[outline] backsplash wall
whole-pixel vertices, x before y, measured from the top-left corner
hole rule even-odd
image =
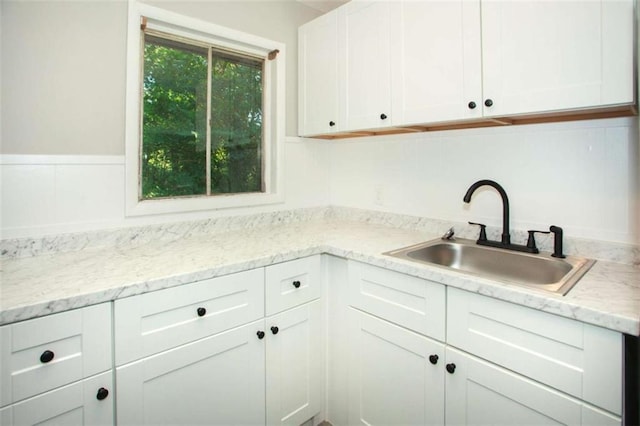
[[[469,206],[461,200],[472,182],[485,178],[495,180],[505,188],[510,200],[512,228],[548,230],[549,225],[553,224],[563,227],[567,235],[582,238],[636,244],[640,243],[638,121],[634,117],[613,119],[493,128],[471,129],[395,136],[373,137],[334,141],[330,143],[330,204],[419,216],[456,222],[474,221],[501,227],[502,206],[499,195],[491,188],[476,191]]]

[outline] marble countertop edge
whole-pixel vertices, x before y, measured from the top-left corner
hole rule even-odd
[[[565,297],[498,282],[439,267],[416,263],[383,255],[386,251],[434,238],[431,232],[418,232],[377,225],[335,221],[330,227],[307,224],[288,224],[261,230],[247,230],[241,235],[234,233],[225,236],[189,239],[176,242],[170,247],[160,243],[137,249],[87,252],[78,260],[74,254],[54,255],[44,262],[37,259],[9,261],[14,263],[9,274],[11,283],[3,286],[10,291],[9,303],[0,304],[0,325],[16,322],[186,284],[318,254],[325,254],[365,263],[557,315],[636,336],[640,335],[640,269],[634,266],[599,261]],[[100,260],[103,268],[84,273]],[[55,275],[50,281],[40,276],[48,273]],[[23,291],[23,285],[33,285],[28,291]],[[69,272],[65,271],[70,263],[75,268]],[[68,285],[55,288],[57,281]],[[176,257],[176,253],[187,253],[182,257]]]

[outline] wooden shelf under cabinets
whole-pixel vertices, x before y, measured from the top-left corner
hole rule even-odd
[[[548,123],[626,117],[638,115],[636,104],[618,107],[593,109],[586,111],[575,111],[557,112],[509,117],[498,117],[484,118],[480,120],[455,122],[440,123],[429,125],[415,125],[369,130],[364,130],[307,136],[311,138],[330,140],[383,135],[391,135],[424,132],[462,129],[507,126]]]

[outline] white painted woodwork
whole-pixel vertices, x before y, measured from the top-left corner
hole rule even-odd
[[[0,369],[0,393],[1,407],[55,388],[110,369],[112,364],[111,309],[110,302],[7,325],[0,327],[1,362]],[[54,352],[54,357],[49,363],[41,363],[40,355],[47,350]]]
[[[351,308],[349,319],[351,353],[349,373],[349,425],[444,425],[444,345],[405,329]],[[435,366],[428,360],[430,355],[436,355],[440,358]]]
[[[348,397],[349,355],[350,347],[349,332],[348,279],[348,263],[347,259],[326,255],[325,283],[326,285],[323,296],[327,314],[325,323],[326,349],[327,358],[326,363],[326,397],[325,420],[333,425],[348,425]]]
[[[482,117],[482,92],[480,22],[480,0],[436,0],[432,1],[399,1],[391,3],[391,64],[393,125],[401,125],[441,122]],[[472,109],[468,107],[469,102],[475,102],[476,107]]]
[[[634,102],[633,77],[633,35],[634,17],[632,0],[609,1],[611,0],[570,2],[562,1],[482,1],[482,52],[484,97],[494,100],[493,106],[484,108],[484,116],[503,116],[535,112],[565,110],[630,103]]]
[[[486,424],[510,426],[519,425],[620,425],[620,418],[586,405],[576,399],[490,363],[471,356],[447,346],[446,353],[446,363],[456,364],[454,374],[446,373],[446,425]]]
[[[116,365],[121,365],[162,351],[186,343],[256,320],[264,316],[264,272],[262,268],[251,270],[122,299],[115,301],[115,347]],[[206,308],[206,315],[199,317],[197,311],[199,307]]]
[[[447,300],[447,343],[523,375],[555,388],[619,415],[622,409],[622,341],[620,333],[476,294],[448,287]]]
[[[340,39],[339,76],[343,81],[340,89],[341,99],[346,111],[346,123],[342,130],[368,129],[388,127],[392,121],[391,104],[389,10],[389,2],[359,1],[348,3],[339,10],[339,31],[342,31]],[[381,114],[385,114],[389,118],[381,120]]]
[[[321,256],[317,255],[268,266],[265,269],[265,293],[266,315],[271,315],[318,298],[320,297],[321,293],[322,276],[321,271]],[[300,286],[296,288],[293,282],[299,282]]]
[[[241,424],[246,425],[265,424],[265,339],[260,340],[255,333],[264,329],[264,320],[255,322],[208,337],[126,365],[116,369],[117,396],[117,423],[121,425],[168,425],[185,424],[218,425]]]
[[[266,424],[271,426],[280,425],[299,425],[321,412],[323,397],[323,371],[324,350],[322,305],[319,299],[266,319],[266,387]],[[278,327],[278,334],[273,334],[269,329],[274,326]]]
[[[113,411],[114,413],[113,397],[112,372],[106,372],[56,389],[39,395],[9,406],[0,410],[0,425],[40,425],[75,426],[114,425]],[[108,396],[102,400],[96,399],[97,391],[101,388],[106,388],[109,392]]]
[[[341,129],[342,121],[339,115],[338,92],[338,40],[337,11],[332,11],[300,27],[298,31],[298,67],[299,85],[298,91],[299,99],[298,131],[301,136],[332,133]],[[335,123],[332,127],[329,122]]]
[[[349,304],[360,309],[407,328],[441,341],[445,341],[445,312],[446,306],[445,289],[443,285],[381,268],[349,260]]]

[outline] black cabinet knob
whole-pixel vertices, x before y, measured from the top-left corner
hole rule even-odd
[[[279,328],[275,326],[272,326],[270,329],[273,335],[278,334],[279,330]]]
[[[450,372],[448,373],[453,374],[455,372],[456,366],[454,363],[449,363],[451,364],[447,364],[446,367],[447,372]]]
[[[301,287],[301,282],[297,280],[295,282],[294,280],[292,284],[296,289]]]
[[[329,124],[329,126],[333,127],[333,125],[334,127],[336,123],[334,121],[330,121]]]
[[[257,336],[260,340],[264,338],[265,336],[265,335],[264,331],[258,331],[257,334]]]
[[[474,101],[470,101],[468,104],[468,108],[471,109],[475,109],[477,105],[476,104]]]
[[[206,313],[206,309],[202,307],[199,307],[197,310],[197,314],[199,317],[203,317]]]
[[[41,363],[47,363],[53,360],[53,359],[55,355],[52,351],[48,350],[46,350],[41,354],[40,359]]]
[[[106,388],[100,387],[102,388],[98,389],[96,397],[99,400],[103,400],[107,398],[109,394],[109,392]]]
[[[429,356],[429,360],[431,364],[436,365],[439,359],[439,356],[436,354],[434,354]]]
[[[386,114],[384,114],[384,113],[380,115],[380,119],[384,120],[388,118]]]
[[[484,104],[486,107],[490,107],[494,104],[493,103],[492,99],[486,99],[484,103]]]

